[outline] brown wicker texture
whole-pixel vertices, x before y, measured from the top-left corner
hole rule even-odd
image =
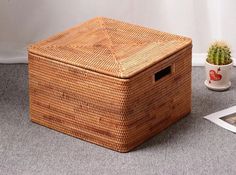
[[[48,39],[37,43],[33,45],[29,48],[29,78],[30,100],[30,112],[32,121],[56,130],[82,139],[120,152],[127,152],[170,125],[187,114],[191,111],[191,59],[192,45],[190,39],[114,20],[105,18],[96,18],[91,20]]]

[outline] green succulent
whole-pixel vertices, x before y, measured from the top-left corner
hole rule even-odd
[[[231,51],[229,47],[225,42],[217,41],[210,46],[208,50],[207,61],[208,63],[216,65],[226,65],[231,63],[232,62],[231,55]]]

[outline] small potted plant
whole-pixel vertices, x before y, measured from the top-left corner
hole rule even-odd
[[[207,58],[205,63],[206,77],[205,84],[208,88],[212,90],[221,91],[229,89],[231,85],[230,79],[233,62],[231,58],[231,51],[229,47],[226,43],[220,41],[216,41],[209,47],[208,52]]]

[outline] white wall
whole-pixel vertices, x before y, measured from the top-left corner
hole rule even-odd
[[[49,36],[95,16],[104,16],[122,20],[129,22],[138,24],[164,31],[188,36],[193,39],[193,51],[197,57],[203,58],[202,53],[205,53],[210,42],[216,39],[223,39],[229,42],[234,51],[236,48],[236,1],[232,0],[155,0],[69,0],[0,0],[0,62],[10,63],[13,62],[27,62],[27,57],[26,46],[31,43]]]

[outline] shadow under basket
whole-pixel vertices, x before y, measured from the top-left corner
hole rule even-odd
[[[30,116],[32,121],[45,126],[92,143],[120,152],[127,152],[164,129],[186,115],[191,111],[191,68],[192,46],[191,39],[184,37],[166,33],[119,21],[100,17],[101,18],[95,18],[49,38],[32,45],[28,48],[29,54],[29,79],[30,101]]]

